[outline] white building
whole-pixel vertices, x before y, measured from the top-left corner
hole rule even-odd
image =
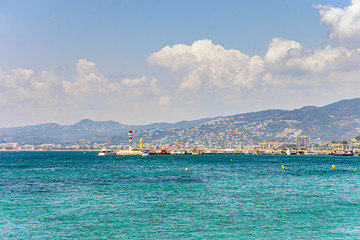
[[[312,144],[310,142],[310,137],[308,136],[298,136],[297,139],[297,144],[296,144],[298,149],[305,149]]]

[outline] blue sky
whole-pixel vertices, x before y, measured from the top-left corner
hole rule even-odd
[[[245,1],[16,1],[0,1],[0,108],[5,115],[0,120],[0,127],[13,126],[50,122],[69,124],[87,118],[98,120],[113,120],[128,124],[141,124],[166,121],[173,122],[183,120],[234,114],[271,108],[291,109],[307,105],[324,105],[345,98],[357,97],[359,61],[360,4],[359,0],[347,1],[290,1],[286,0],[268,1],[263,0]]]

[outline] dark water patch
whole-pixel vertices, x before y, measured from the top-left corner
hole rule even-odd
[[[93,179],[93,183],[95,184],[102,183],[129,183],[127,184],[136,183],[180,183],[189,183],[204,182],[201,178],[193,176],[128,176],[124,177],[117,177],[103,178],[99,178]]]

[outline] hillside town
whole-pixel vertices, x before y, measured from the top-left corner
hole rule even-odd
[[[309,106],[291,110],[271,109],[262,111],[226,116],[171,123],[154,123],[146,125],[126,125],[113,121],[96,121],[85,119],[70,125],[61,125],[54,123],[48,123],[18,127],[0,128],[0,150],[8,151],[99,151],[104,148],[114,149],[118,151],[128,149],[127,131],[133,130],[134,149],[139,148],[141,139],[143,139],[144,149],[149,152],[164,151],[168,153],[188,153],[201,154],[212,153],[263,154],[283,154],[289,150],[298,154],[352,154],[358,152],[358,141],[355,137],[360,135],[360,98],[339,101],[322,107]],[[300,143],[305,140],[305,144]]]
[[[198,147],[192,147],[166,144],[152,145],[148,143],[144,143],[141,150],[147,153],[154,154],[276,154],[299,155],[337,155],[348,156],[359,155],[360,151],[360,136],[350,140],[335,141],[322,143],[313,143],[310,136],[298,136],[295,142],[262,142],[252,145],[243,146],[242,144],[232,145],[225,147],[220,146],[206,147],[200,143]],[[21,144],[17,142],[7,142],[3,143],[0,143],[0,151],[100,151],[103,149],[108,149],[114,151],[128,150],[129,144],[113,145],[107,142],[87,144],[75,143],[53,144],[52,143],[33,145],[35,144]],[[140,143],[133,142],[131,148],[135,150],[140,150]]]

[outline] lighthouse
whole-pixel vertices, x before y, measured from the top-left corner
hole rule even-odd
[[[129,149],[127,150],[121,150],[117,152],[117,155],[142,155],[143,153],[141,151],[137,150],[138,149],[133,150],[132,145],[132,140],[133,134],[132,130],[129,130],[128,134],[129,140]]]
[[[143,152],[143,138],[141,138],[140,141],[140,151]]]
[[[132,130],[129,130],[128,137],[129,135],[129,151],[132,151]]]

